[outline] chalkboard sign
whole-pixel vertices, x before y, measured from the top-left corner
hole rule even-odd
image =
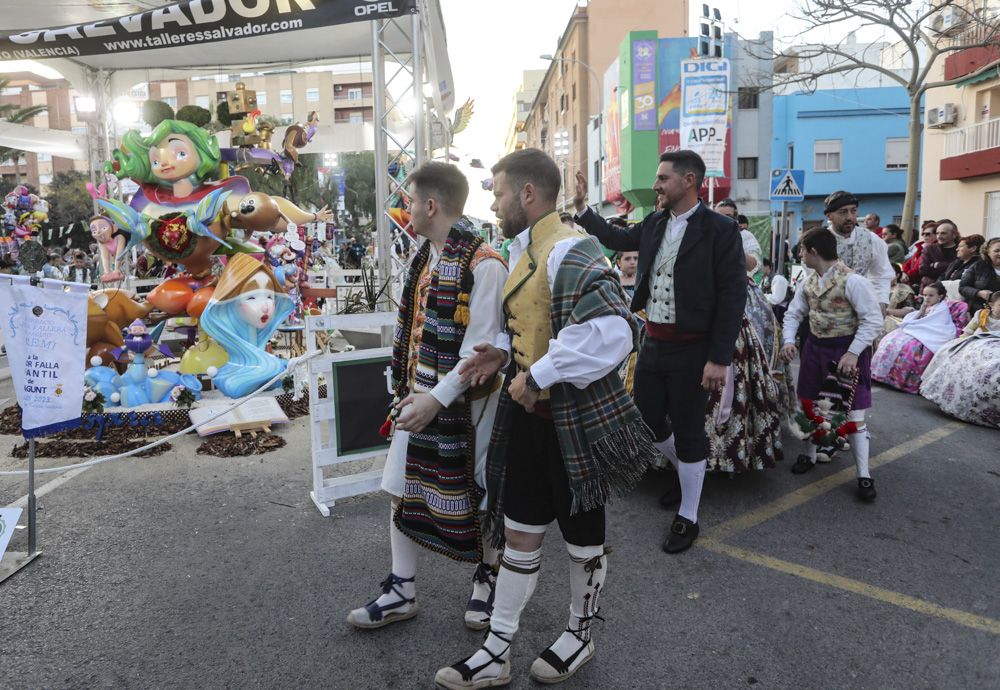
[[[391,398],[387,390],[385,370],[391,363],[390,357],[382,356],[333,363],[332,379],[334,404],[336,409],[337,451],[338,456],[389,448],[389,441],[381,436],[378,432],[386,417]]]

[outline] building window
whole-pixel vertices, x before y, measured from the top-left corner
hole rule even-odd
[[[257,91],[257,102],[258,106],[262,106],[267,104],[267,96],[266,91]]]
[[[839,172],[841,169],[841,140],[816,140],[814,143],[814,172]]]
[[[363,124],[363,113],[359,112],[351,112],[349,118],[349,123],[353,125],[358,125]]]
[[[349,100],[359,100],[363,98],[363,93],[361,88],[349,88],[347,96]]]
[[[1000,236],[999,228],[1000,230],[1000,191],[987,192],[985,196],[986,206],[985,223],[984,228],[987,238],[991,238]]]
[[[88,129],[86,125],[78,125],[80,126],[75,126],[71,128],[72,133],[79,135],[88,135]]]
[[[51,154],[47,153],[38,153],[37,156],[37,162],[47,162],[52,160]]]
[[[49,174],[42,174],[38,176],[38,180],[40,185],[50,185],[53,180],[53,175]]]
[[[161,100],[172,108],[176,109],[177,105],[177,97],[161,97],[160,101]]]
[[[748,157],[746,158],[738,158],[738,179],[745,179],[750,180],[758,178],[758,157]]]
[[[210,100],[209,96],[205,95],[199,95],[195,97],[195,105],[204,108],[208,109],[210,106]]]
[[[320,99],[319,88],[308,88],[306,91],[306,102],[318,102]]]
[[[755,87],[738,87],[738,109],[759,109],[759,96],[760,90]]]
[[[885,165],[887,170],[905,170],[908,168],[909,156],[909,140],[906,138],[887,138],[885,145]]]
[[[700,35],[706,37],[710,37],[710,28],[709,24],[705,23],[700,23]]]
[[[285,104],[292,103],[293,101],[292,90],[280,90],[280,103]]]

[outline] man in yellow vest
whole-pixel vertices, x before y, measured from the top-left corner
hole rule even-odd
[[[596,241],[561,223],[555,207],[561,184],[560,169],[548,155],[538,149],[525,149],[506,156],[494,166],[494,206],[505,236],[510,238],[510,275],[504,288],[504,310],[507,327],[494,343],[483,343],[461,372],[474,385],[490,380],[504,366],[507,372],[488,454],[486,527],[496,540],[505,539],[489,632],[481,648],[462,661],[438,671],[435,681],[446,688],[474,688],[504,685],[510,682],[510,649],[522,612],[535,589],[547,525],[557,520],[570,556],[570,612],[568,628],[531,665],[531,676],[542,683],[555,683],[569,678],[595,654],[589,626],[597,613],[609,566],[605,544],[605,502],[633,488],[657,454],[650,433],[617,374],[617,367],[633,348],[637,330],[618,279]]]
[[[865,423],[865,410],[871,406],[871,345],[882,329],[882,314],[876,292],[870,281],[838,260],[838,240],[831,230],[816,228],[804,233],[799,244],[803,263],[814,272],[801,283],[785,315],[783,324],[784,344],[780,352],[782,359],[788,363],[799,354],[795,339],[800,323],[808,317],[809,333],[803,341],[797,391],[799,398],[809,402],[817,400],[825,386],[831,364],[835,364],[838,378],[855,381],[853,395],[843,402],[850,408],[846,418],[845,430],[856,465],[859,498],[869,502],[876,498],[876,490],[869,469],[869,452],[870,440]],[[809,443],[809,454],[801,454],[792,468],[792,473],[801,474],[812,469],[817,461],[817,444]]]

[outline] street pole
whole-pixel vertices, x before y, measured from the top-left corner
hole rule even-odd
[[[785,269],[785,243],[790,235],[788,224],[788,201],[782,201],[782,212],[781,219],[779,223],[778,244],[778,269],[776,273],[783,274]]]

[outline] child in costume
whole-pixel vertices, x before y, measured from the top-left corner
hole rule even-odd
[[[871,345],[882,329],[882,314],[874,288],[869,280],[857,274],[837,259],[837,238],[826,228],[816,228],[803,234],[800,244],[802,262],[813,272],[800,285],[784,317],[783,330],[784,344],[779,354],[786,363],[799,354],[794,338],[803,319],[809,318],[809,333],[803,342],[797,392],[800,400],[817,401],[826,381],[830,363],[836,363],[837,374],[843,379],[855,381],[853,395],[845,421],[854,423],[847,436],[856,465],[859,497],[866,501],[874,500],[877,494],[869,469],[869,451],[870,439],[865,423],[865,410],[871,406]],[[815,467],[818,445],[826,444],[813,438],[807,454],[801,454],[792,468],[792,473],[801,474]],[[806,402],[804,408],[809,409],[813,406]]]

